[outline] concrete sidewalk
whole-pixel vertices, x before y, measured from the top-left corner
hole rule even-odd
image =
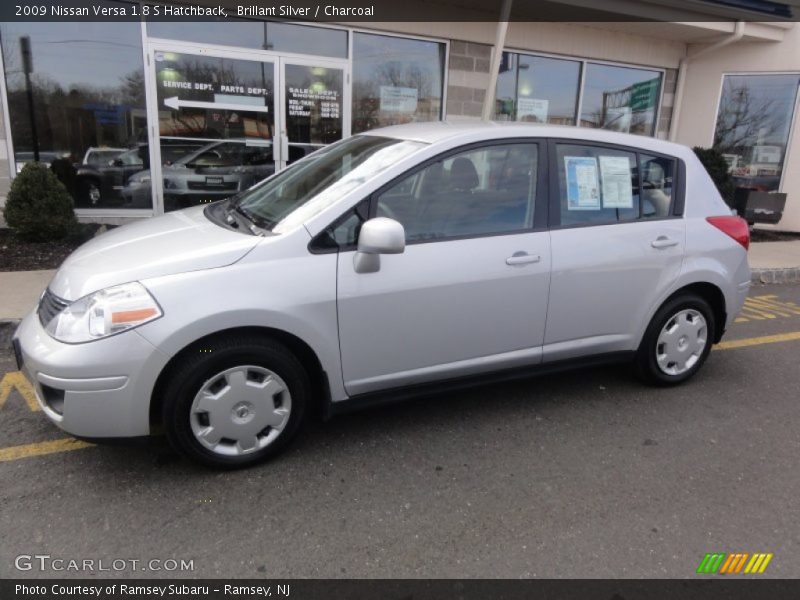
[[[800,282],[800,241],[787,241],[783,242],[764,242],[751,244],[748,258],[753,275],[753,281],[760,283],[789,283]]]
[[[0,272],[0,352],[4,352],[10,344],[11,337],[19,321],[35,306],[40,295],[47,286],[55,273],[54,269],[34,271]]]
[[[0,321],[8,319],[20,319],[34,307],[39,297],[50,281],[55,273],[55,269],[54,270],[0,272]]]
[[[770,283],[781,283],[800,282],[800,241],[790,241],[786,242],[764,242],[750,244],[749,260],[753,275],[753,282]],[[16,321],[20,319],[35,306],[38,298],[54,275],[54,270],[0,272],[0,327],[3,321]]]

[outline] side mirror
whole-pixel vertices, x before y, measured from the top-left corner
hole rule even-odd
[[[399,254],[404,252],[405,246],[405,233],[402,224],[392,219],[380,217],[367,220],[362,226],[359,234],[357,250],[354,256],[354,268],[357,273],[372,273],[380,270],[380,254]]]

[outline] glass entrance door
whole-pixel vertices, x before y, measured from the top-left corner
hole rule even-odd
[[[282,113],[281,126],[283,167],[323,146],[348,136],[350,119],[345,117],[345,110],[350,104],[344,100],[345,92],[346,66],[340,63],[331,61],[281,58],[281,81]]]
[[[148,112],[150,119],[150,149],[143,148],[141,167],[126,178],[121,191],[127,207],[135,208],[148,201],[151,180],[156,198],[156,212],[174,210],[211,202],[235,195],[317,148],[338,140],[348,133],[344,111],[346,63],[339,61],[296,59],[268,53],[241,52],[228,49],[215,49],[153,41],[148,47],[150,86]]]

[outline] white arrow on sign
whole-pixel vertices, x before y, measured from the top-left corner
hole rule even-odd
[[[180,99],[176,96],[164,98],[164,105],[173,109],[178,110],[182,107],[186,107],[222,110],[235,110],[259,112],[269,112],[268,106],[263,106],[238,103],[224,103],[197,101],[190,101]]]

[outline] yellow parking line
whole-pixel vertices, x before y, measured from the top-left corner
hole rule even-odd
[[[758,337],[733,340],[722,342],[714,347],[714,350],[726,350],[759,345],[773,343],[800,340],[800,332],[785,333]]]
[[[71,438],[64,438],[55,440],[10,447],[0,449],[0,462],[4,462],[22,459],[32,457],[81,449],[93,446],[93,444]]]
[[[33,387],[23,373],[18,371],[9,372],[4,375],[0,376],[0,409],[2,409],[12,390],[16,389],[22,397],[31,411],[36,411],[40,410]]]

